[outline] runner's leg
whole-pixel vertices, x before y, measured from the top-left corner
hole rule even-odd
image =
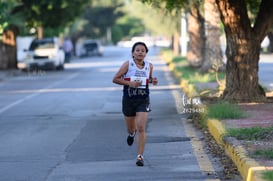
[[[148,117],[148,112],[137,112],[136,117],[136,122],[138,134],[138,154],[139,154],[143,155],[144,151],[144,149],[146,142],[146,124]]]
[[[136,129],[136,117],[134,116],[129,116],[131,117],[125,116],[126,126],[127,124],[127,129],[129,134],[134,134]]]

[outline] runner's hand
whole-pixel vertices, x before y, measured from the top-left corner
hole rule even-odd
[[[153,77],[152,79],[152,83],[153,85],[157,85],[158,83],[158,81],[156,77]]]
[[[133,81],[129,83],[129,87],[136,88],[138,87],[142,84],[141,81]]]

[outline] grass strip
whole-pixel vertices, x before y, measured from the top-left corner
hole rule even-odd
[[[228,102],[219,102],[215,104],[208,105],[208,112],[207,114],[209,118],[222,119],[220,120],[227,119],[233,119],[242,118],[246,117],[246,113],[242,110],[241,110],[239,106]]]
[[[240,140],[255,140],[268,139],[268,136],[272,134],[273,128],[273,126],[269,127],[260,127],[242,128],[233,128],[227,129],[226,137],[227,136],[229,136],[234,137]]]
[[[273,179],[273,171],[267,171],[262,174],[262,178],[268,181],[272,181]]]
[[[259,157],[267,159],[273,159],[273,147],[272,149],[258,150],[255,151],[254,154],[255,157]]]

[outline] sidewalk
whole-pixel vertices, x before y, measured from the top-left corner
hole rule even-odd
[[[268,127],[273,125],[273,112],[272,114],[273,106],[273,93],[272,95],[273,87],[273,54],[267,55],[261,55],[260,59],[261,58],[259,66],[259,78],[260,82],[265,89],[267,93],[267,97],[271,97],[269,103],[257,104],[241,104],[239,105],[242,109],[246,111],[249,117],[241,119],[215,120],[209,120],[207,125],[210,133],[215,139],[219,144],[223,145],[225,149],[228,156],[232,159],[234,163],[237,167],[244,181],[258,181],[262,180],[261,175],[262,172],[268,170],[273,170],[273,160],[253,159],[247,156],[256,149],[267,148],[273,148],[273,141],[272,143],[273,132],[266,138],[262,141],[243,141],[230,138],[223,138],[222,136],[228,128],[237,128],[264,127]],[[207,84],[203,87],[209,88],[207,87],[215,88],[216,84]]]

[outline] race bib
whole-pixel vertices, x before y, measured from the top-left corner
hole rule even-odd
[[[131,82],[136,81],[142,82],[141,83],[141,85],[137,88],[146,88],[147,84],[147,83],[146,79],[147,81],[146,77],[141,77],[131,76],[130,79]]]

